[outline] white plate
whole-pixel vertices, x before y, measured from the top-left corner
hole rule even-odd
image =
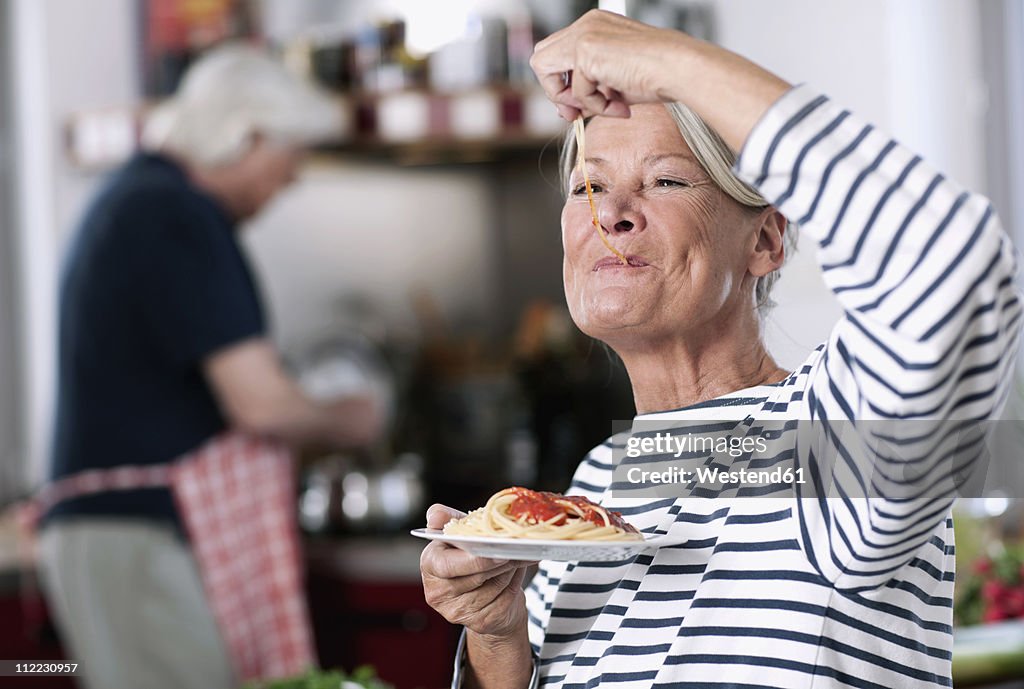
[[[644,551],[683,543],[681,539],[671,539],[667,535],[643,534],[644,541],[569,541],[524,539],[455,535],[446,535],[441,530],[421,528],[410,532],[413,536],[430,540],[442,540],[479,557],[527,561],[551,560],[556,561],[606,561],[623,560]]]

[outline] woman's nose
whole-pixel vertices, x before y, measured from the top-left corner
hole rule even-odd
[[[641,231],[644,227],[644,217],[642,212],[636,205],[634,201],[624,194],[608,194],[601,199],[598,211],[598,219],[604,229],[611,233],[620,233]]]

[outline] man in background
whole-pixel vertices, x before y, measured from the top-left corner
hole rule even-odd
[[[372,399],[347,399],[326,403],[310,400],[284,370],[269,339],[262,304],[237,236],[240,224],[257,213],[295,179],[304,147],[335,132],[338,114],[332,101],[256,49],[232,44],[210,51],[188,71],[177,94],[153,113],[143,134],[144,151],[116,172],[87,209],[69,250],[60,292],[59,384],[51,485],[72,486],[44,513],[41,540],[44,580],[60,631],[89,689],[137,689],[144,687],[215,689],[237,686],[239,678],[213,616],[185,522],[170,487],[109,478],[120,467],[166,467],[229,430],[290,443],[353,447],[370,443],[381,430],[381,415]],[[75,482],[88,473],[107,479]]]

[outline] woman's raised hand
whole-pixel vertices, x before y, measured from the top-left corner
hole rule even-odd
[[[531,60],[531,65],[545,91],[563,117],[571,121],[581,113],[589,115],[629,116],[629,104],[672,100],[665,91],[664,74],[671,51],[681,51],[689,37],[679,32],[655,28],[610,12],[592,10],[569,26],[538,42]]]
[[[613,13],[593,9],[572,24],[539,42],[531,59],[531,65],[547,95],[554,103],[561,116],[570,121],[581,114],[629,117],[631,103],[679,101],[689,106],[720,134],[734,150],[739,151],[756,122],[770,106],[790,88],[790,84],[750,61],[721,47],[699,40],[677,31],[653,27]]]

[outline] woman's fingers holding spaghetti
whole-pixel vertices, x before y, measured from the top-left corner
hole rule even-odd
[[[554,103],[562,116],[572,121],[577,114],[629,117],[631,104],[666,100],[666,89],[672,79],[665,65],[673,62],[668,51],[679,51],[680,56],[687,47],[688,37],[678,32],[655,28],[613,13],[594,10],[586,14],[567,27],[539,42],[535,47],[530,64],[547,96]]]
[[[596,81],[588,77],[585,72],[579,71],[574,74],[571,88],[574,101],[582,105],[582,109],[587,113],[623,117],[628,117],[630,113],[629,107],[623,102],[621,93],[610,87],[601,85]]]
[[[542,88],[550,99],[557,104],[567,98],[571,98],[571,76],[573,65],[572,40],[565,38],[571,27],[567,27],[548,36],[537,43],[530,61],[531,67],[535,73]]]
[[[556,103],[555,106],[558,113],[562,118],[570,122],[576,119],[580,114],[580,109]]]

